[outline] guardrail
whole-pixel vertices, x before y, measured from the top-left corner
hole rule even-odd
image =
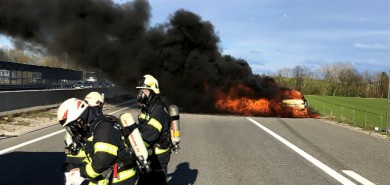
[[[72,89],[73,87],[73,85],[47,85],[43,84],[33,85],[5,85],[1,84],[0,87],[0,91],[5,91],[30,90],[36,90],[53,89]]]
[[[5,115],[11,113],[23,112],[23,109],[29,109],[35,107],[52,107],[56,106],[65,100],[72,97],[83,99],[89,92],[96,91],[100,93],[104,93],[105,98],[110,98],[125,95],[130,93],[124,89],[117,87],[112,88],[96,88],[74,89],[65,89],[43,90],[36,90],[14,91],[0,91],[0,116]]]

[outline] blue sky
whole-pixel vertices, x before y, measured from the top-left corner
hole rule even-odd
[[[207,1],[186,0],[149,0],[152,7],[152,18],[151,25],[158,23],[166,22],[170,14],[176,10],[182,8],[193,12],[201,16],[203,20],[210,21],[220,37],[223,53],[247,60],[255,73],[266,73],[273,72],[283,67],[293,68],[297,65],[305,65],[312,68],[317,68],[323,64],[337,62],[350,62],[360,71],[377,71],[390,70],[390,5],[388,0],[330,0],[324,1],[302,0],[218,0]]]
[[[330,0],[324,1],[302,0],[218,0],[207,1],[186,0],[150,0],[152,12],[151,26],[168,21],[169,16],[179,9],[185,9],[200,15],[204,21],[210,21],[214,26],[221,40],[222,53],[245,59],[250,65],[254,73],[263,74],[268,74],[284,67],[292,68],[298,65],[304,65],[312,68],[316,68],[324,64],[336,62],[350,62],[361,72],[367,70],[373,72],[386,71],[390,70],[390,4],[388,0]],[[9,44],[8,40],[0,36],[0,46]],[[116,3],[123,3],[127,0],[115,0]]]

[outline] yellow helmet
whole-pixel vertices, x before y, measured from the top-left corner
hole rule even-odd
[[[159,86],[158,83],[157,79],[155,79],[152,75],[146,74],[148,75],[144,75],[142,79],[138,82],[136,89],[147,89],[151,90],[156,94],[160,94]]]
[[[57,114],[57,118],[60,124],[64,127],[71,122],[74,121],[80,117],[82,113],[86,110],[88,106],[84,101],[75,98],[71,98],[65,101],[59,106]]]
[[[88,105],[89,106],[98,106],[102,107],[104,102],[104,98],[101,93],[95,92],[91,92],[87,95],[86,96],[84,100]]]

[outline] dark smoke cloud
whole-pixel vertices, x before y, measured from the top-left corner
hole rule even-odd
[[[253,74],[251,68],[245,60],[235,58],[231,56],[222,55],[218,46],[220,40],[210,22],[202,20],[197,14],[184,10],[178,10],[170,17],[169,22],[153,27],[149,26],[151,8],[146,0],[136,0],[119,6],[108,0],[0,0],[0,32],[13,37],[16,41],[21,40],[46,48],[48,53],[60,56],[65,52],[77,63],[87,68],[97,68],[107,73],[111,78],[134,91],[136,81],[144,74],[151,74],[159,80],[162,93],[169,101],[182,107],[185,111],[194,112],[213,112],[215,99],[214,95],[216,91],[227,90],[232,86],[241,83],[248,85],[257,92],[256,97],[271,97],[278,87],[272,78]],[[20,47],[22,42],[18,42]]]

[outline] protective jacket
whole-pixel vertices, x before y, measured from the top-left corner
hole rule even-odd
[[[120,184],[124,183],[129,184],[135,184],[138,177],[136,174],[135,165],[136,167],[135,158],[129,153],[131,153],[123,135],[123,129],[116,118],[111,116],[106,116],[92,124],[86,144],[86,148],[87,158],[82,166],[81,165],[80,172],[81,176],[85,178],[94,179],[91,181],[100,184]]]
[[[138,184],[141,185],[146,185],[155,184],[162,185],[167,184],[167,170],[168,164],[170,160],[170,131],[169,124],[168,120],[169,116],[166,106],[162,103],[158,95],[154,95],[145,107],[142,108],[138,118],[139,119],[139,123],[138,127],[148,151],[149,155],[148,159],[150,159],[151,163],[151,167],[152,171],[148,173],[141,174]]]
[[[138,127],[147,148],[149,152],[149,155],[154,154],[161,154],[169,151],[170,147],[170,138],[169,119],[168,121],[169,115],[166,106],[163,104],[158,95],[154,95],[154,96],[145,107],[142,108],[138,118],[139,120],[139,125]]]

